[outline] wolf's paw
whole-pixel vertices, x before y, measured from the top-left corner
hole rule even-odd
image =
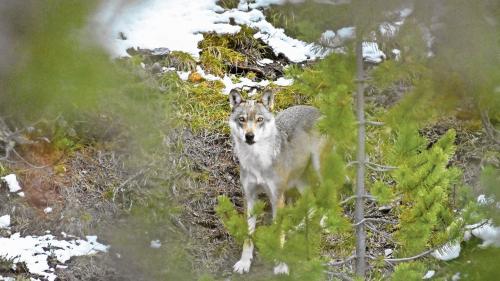
[[[251,260],[247,259],[240,259],[235,265],[234,263],[233,270],[235,272],[241,274],[249,272],[249,271],[251,264]]]
[[[279,275],[283,274],[288,275],[289,273],[289,269],[286,263],[280,262],[274,268],[274,273],[275,275]]]

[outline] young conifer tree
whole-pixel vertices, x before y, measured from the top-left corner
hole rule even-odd
[[[320,280],[324,262],[321,258],[319,250],[323,218],[327,218],[327,230],[339,232],[349,231],[339,203],[339,197],[348,197],[353,191],[345,191],[354,177],[356,186],[352,198],[356,199],[354,217],[350,226],[355,229],[355,275],[364,279],[367,267],[365,222],[369,220],[363,210],[366,198],[375,199],[379,205],[391,203],[399,221],[395,235],[397,246],[396,259],[382,258],[385,262],[397,265],[394,280],[406,280],[421,279],[425,268],[417,259],[427,255],[447,242],[459,239],[462,233],[468,211],[475,208],[469,205],[463,213],[464,218],[456,218],[452,211],[449,194],[454,187],[460,184],[460,170],[448,165],[455,151],[455,132],[451,129],[433,144],[419,133],[423,127],[432,123],[445,107],[436,106],[436,90],[441,83],[432,78],[432,64],[426,54],[427,46],[422,41],[424,19],[417,18],[428,6],[421,4],[415,6],[415,17],[409,18],[401,30],[407,31],[396,38],[409,46],[403,46],[403,59],[398,62],[390,61],[377,66],[375,71],[366,72],[366,66],[363,62],[362,43],[384,18],[385,13],[398,5],[400,1],[379,2],[351,1],[356,27],[356,36],[354,50],[350,55],[333,54],[310,69],[303,71],[292,68],[297,87],[301,92],[311,94],[324,115],[319,125],[320,130],[330,137],[328,149],[325,153],[322,175],[323,179],[293,204],[283,209],[273,224],[257,227],[254,237],[259,253],[268,261],[282,260],[290,264],[291,277],[306,280]],[[364,100],[366,83],[385,85],[402,82],[414,87],[391,111],[376,116],[385,122],[385,126],[380,128],[366,127],[381,124],[365,117]],[[233,226],[241,223],[239,229],[246,229],[246,220],[232,218],[237,215],[227,199],[221,198],[218,211],[230,233],[244,237]],[[376,150],[383,150],[383,156],[376,158],[391,166],[370,162],[370,153]],[[367,181],[366,169],[376,170],[378,179]],[[382,136],[376,147],[366,136],[367,131],[373,136]],[[282,230],[286,233],[287,241],[281,247],[279,234]],[[356,167],[356,176],[353,175],[352,167]]]

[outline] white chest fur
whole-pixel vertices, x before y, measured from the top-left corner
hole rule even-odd
[[[243,143],[238,143],[237,148],[237,156],[239,160],[242,167],[249,170],[267,169],[271,167],[276,156],[275,146],[269,142],[263,141],[250,145]]]

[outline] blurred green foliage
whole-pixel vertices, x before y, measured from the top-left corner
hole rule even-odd
[[[100,1],[76,1],[39,0],[25,5],[25,19],[25,33],[20,35],[19,58],[6,77],[0,77],[2,84],[0,108],[1,116],[16,127],[28,127],[34,124],[36,134],[48,137],[55,149],[71,152],[85,145],[91,145],[108,152],[116,153],[122,173],[136,173],[140,168],[146,179],[141,182],[140,188],[122,190],[115,203],[115,195],[119,190],[103,191],[103,197],[116,207],[117,213],[129,215],[112,222],[101,220],[94,230],[84,229],[105,236],[114,249],[118,248],[127,264],[122,267],[118,263],[116,271],[129,272],[139,280],[195,280],[196,274],[191,264],[191,258],[185,250],[185,240],[172,225],[171,217],[176,205],[169,199],[167,181],[157,179],[165,176],[164,172],[171,164],[164,161],[168,148],[164,142],[164,137],[174,124],[171,102],[184,86],[177,76],[156,77],[136,65],[138,58],[124,59],[112,59],[108,53],[96,43],[98,39],[89,31],[89,21]],[[160,249],[151,249],[148,242],[159,238],[164,246]],[[85,211],[80,219],[91,221],[96,219]],[[185,66],[190,67],[188,59],[183,56]]]
[[[352,10],[351,6],[346,4],[336,5],[330,5],[322,3],[317,3],[313,1],[307,1],[297,4],[288,3],[278,6],[272,6],[264,11],[267,19],[274,26],[284,28],[287,35],[309,42],[317,41],[325,30],[336,30],[343,27],[352,26]],[[315,20],[310,20],[313,15]]]

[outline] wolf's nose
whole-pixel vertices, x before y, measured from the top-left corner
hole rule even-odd
[[[251,143],[254,141],[254,134],[252,133],[247,133],[246,135],[245,133],[245,138],[246,142]]]

